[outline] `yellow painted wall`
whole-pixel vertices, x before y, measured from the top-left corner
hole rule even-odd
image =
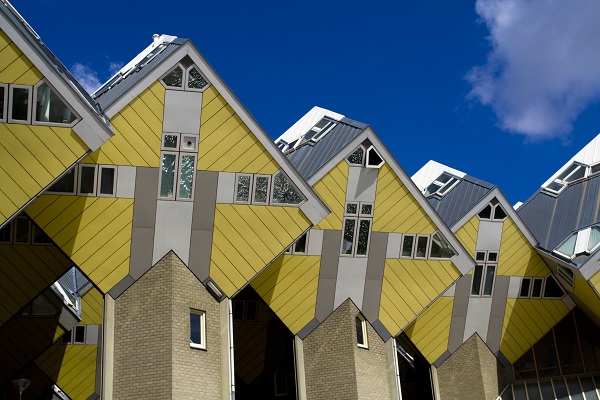
[[[455,235],[471,256],[475,254],[479,225],[479,218],[475,215],[455,232]]]
[[[277,315],[294,335],[314,318],[315,314],[320,263],[321,258],[317,256],[282,255],[252,281],[251,285],[261,297]]]
[[[344,160],[342,160],[324,176],[312,186],[314,190],[330,209],[331,213],[314,228],[319,229],[342,230],[345,203],[349,170],[349,164]]]
[[[0,245],[0,326],[27,304],[36,297],[70,268],[73,264],[55,246],[7,245]]]
[[[87,324],[98,325],[102,324],[103,306],[103,296],[96,288],[92,288],[82,296],[81,303],[81,308],[82,312],[81,319],[81,324]]]
[[[105,293],[128,274],[129,266],[133,212],[133,199],[88,197],[49,195],[44,195],[39,198],[27,208],[27,212],[35,221],[92,281]]]
[[[420,313],[439,295],[449,287],[461,274],[451,261],[416,260],[404,259],[386,259],[379,314],[379,319],[392,335],[396,335]]]
[[[210,275],[229,298],[235,293],[296,239],[309,227],[311,223],[299,208],[291,207],[243,205],[233,204],[217,204],[216,206],[211,257]]]
[[[86,399],[94,393],[96,374],[97,345],[68,345],[54,344],[36,360],[36,364],[73,400]]]
[[[447,350],[454,297],[440,297],[404,331],[412,342],[430,363],[434,362]]]
[[[509,361],[513,363],[518,359],[538,341],[570,311],[562,300],[548,299],[508,299],[507,301],[501,337],[500,350]]]
[[[244,321],[234,321],[234,344],[235,342],[234,363],[237,376],[247,384],[251,383],[264,372],[265,360],[267,351],[268,327],[268,322],[264,321],[259,322],[255,321],[250,322]]]
[[[239,117],[213,85],[203,92],[199,150],[198,169],[215,171],[272,174],[280,168],[273,158],[247,126]]]
[[[511,218],[507,218],[503,224],[502,236],[499,254],[499,259],[497,271],[497,275],[514,276],[518,276],[543,277],[549,274],[550,271],[546,265]]]
[[[389,232],[432,234],[437,228],[424,209],[417,202],[414,197],[393,171],[387,162],[380,169],[378,174],[372,231]]]
[[[110,122],[113,128],[115,135],[101,147],[83,161],[85,163],[150,167],[159,167],[164,108],[165,88],[157,81],[151,85],[113,117]]]
[[[0,82],[27,85],[34,85],[44,77],[40,72],[22,52],[11,39],[7,36],[5,32],[0,31]]]
[[[583,278],[576,274],[575,276],[574,289],[574,293],[575,297],[585,304],[589,309],[597,315],[600,316],[600,299],[598,295],[594,289],[590,285],[591,282],[597,282],[598,276],[598,273],[591,278],[589,283]]]

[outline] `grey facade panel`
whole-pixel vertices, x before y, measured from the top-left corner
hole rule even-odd
[[[153,248],[154,240],[154,228],[142,228],[134,227],[132,230],[132,234],[129,272],[132,277],[137,280],[152,267],[152,251],[149,250]]]
[[[391,338],[392,336],[382,323],[378,320],[375,320],[371,325],[384,342],[385,342]]]
[[[493,296],[492,305],[489,322],[486,343],[491,351],[495,353],[499,351],[506,306],[510,281],[510,277],[506,276],[497,276],[496,278]]]
[[[108,294],[114,299],[116,299],[130,287],[136,280],[130,275],[128,275],[124,278],[111,289]]]
[[[300,339],[304,340],[310,333],[320,325],[320,322],[315,318],[314,318],[300,330],[297,335]]]
[[[341,244],[342,232],[340,231],[325,230],[323,236],[322,254],[320,272],[319,278],[336,279],[339,261],[340,245]]]
[[[197,230],[192,229],[191,236],[191,242],[189,259],[188,264],[189,268],[199,280],[203,281],[209,277],[210,264],[212,245],[212,238],[213,232],[211,231]]]
[[[155,224],[158,191],[159,169],[157,168],[137,167],[136,174],[136,179],[134,199],[134,206],[133,227],[154,228]]]
[[[197,171],[196,176],[196,181],[194,197],[194,207],[192,221],[192,229],[197,230],[212,231],[214,223],[214,216],[216,205],[217,190],[219,174],[218,172],[210,171]]]
[[[321,322],[323,322],[333,311],[334,300],[335,296],[336,279],[325,279],[319,278],[319,284],[317,294],[317,302],[316,307],[315,318]]]
[[[370,241],[365,284],[364,290],[362,311],[367,320],[374,321],[378,318],[382,284],[385,265],[385,260],[388,237],[388,233],[377,232],[373,232]]]

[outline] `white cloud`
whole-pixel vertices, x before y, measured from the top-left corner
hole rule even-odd
[[[98,78],[97,73],[87,66],[83,64],[77,63],[71,68],[71,72],[75,78],[88,93],[92,93],[101,86],[101,82]]]
[[[109,71],[111,76],[112,76],[118,72],[124,65],[124,63],[120,62],[110,62],[109,67]]]
[[[492,107],[503,129],[524,135],[533,140],[565,136],[572,131],[572,123],[587,106],[600,98],[600,52],[598,46],[600,42],[600,1],[590,0],[476,0],[476,11],[491,32],[489,38],[492,48],[485,65],[472,68],[465,78],[473,85],[469,97]]]

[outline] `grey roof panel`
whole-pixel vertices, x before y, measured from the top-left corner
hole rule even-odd
[[[451,227],[462,217],[485,197],[495,186],[479,179],[466,175],[456,186],[442,197],[436,196],[432,196],[428,198],[429,202],[447,225]]]
[[[117,74],[99,88],[94,94],[94,98],[98,103],[102,110],[105,110],[113,104],[120,98],[129,91],[139,82],[156,68],[161,62],[167,58],[189,39],[176,38],[170,43],[165,43],[162,49],[160,46],[155,49],[144,59],[129,71],[124,74]]]
[[[308,179],[318,171],[341,150],[362,132],[368,125],[345,118],[343,118],[334,128],[316,143],[308,142],[297,149],[286,155],[291,164],[295,167],[304,179]]]

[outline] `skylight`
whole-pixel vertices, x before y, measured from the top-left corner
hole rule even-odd
[[[577,181],[586,177],[594,173],[598,172],[597,166],[592,167],[591,169],[586,165],[578,163],[573,163],[564,171],[545,187],[544,189],[552,193],[559,194],[563,190],[571,183]]]
[[[592,226],[575,232],[570,235],[560,244],[554,249],[554,253],[566,258],[571,259],[581,255],[588,255],[597,249],[600,244],[600,227],[596,226]]]
[[[434,180],[424,191],[424,195],[428,197],[434,195],[444,196],[448,192],[460,181],[460,179],[445,172],[444,172]]]
[[[310,141],[315,143],[321,139],[335,127],[337,122],[336,121],[326,117],[325,117],[320,120],[304,134],[299,138],[291,142],[287,145],[281,146],[280,144],[286,142],[282,141],[277,143],[278,147],[284,152],[288,152],[293,150],[301,146]]]

